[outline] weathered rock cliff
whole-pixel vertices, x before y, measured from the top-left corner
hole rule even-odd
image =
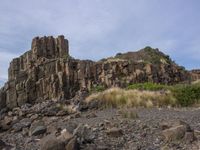
[[[37,37],[33,39],[31,49],[18,58],[13,59],[10,65],[8,72],[9,76],[8,81],[0,91],[0,109],[5,107],[12,108],[23,105],[25,103],[36,103],[34,102],[50,99],[65,99],[73,97],[77,91],[83,88],[90,90],[93,86],[102,85],[106,87],[117,86],[125,86],[131,83],[142,82],[151,82],[171,84],[182,82],[188,80],[189,76],[189,73],[171,61],[169,57],[160,52],[159,50],[148,47],[137,52],[131,52],[124,54],[119,54],[114,57],[101,60],[102,61],[95,62],[88,60],[79,60],[71,58],[69,55],[68,41],[62,35],[57,38],[51,37]]]
[[[192,70],[190,71],[191,77],[192,82],[193,81],[200,80],[200,69],[194,69],[196,70]]]

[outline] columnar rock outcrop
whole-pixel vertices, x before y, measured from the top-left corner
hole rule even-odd
[[[64,59],[66,57],[68,57],[68,41],[63,37],[65,36],[60,36],[54,39],[51,35],[50,37],[43,37],[41,38],[37,37],[33,39],[32,43],[31,50],[25,53],[18,58],[13,59],[8,70],[8,81],[4,87],[1,91],[2,99],[6,102],[6,106],[10,108],[16,107],[21,105],[27,102],[33,103],[37,100],[42,99],[54,98],[56,97],[63,96],[63,89],[65,85],[62,85],[67,81],[63,81],[65,75],[63,71],[67,66]]]
[[[108,87],[115,86],[126,86],[127,84],[139,82],[153,82],[169,84],[178,83],[188,79],[188,72],[174,63],[172,63],[168,57],[166,57],[157,50],[149,48],[144,49],[135,53],[122,55],[118,54],[116,57],[110,58],[95,62],[88,60],[82,60],[74,59],[69,56],[69,52],[68,41],[62,36],[58,36],[58,38],[51,37],[37,37],[33,39],[31,49],[18,58],[13,59],[8,70],[8,81],[0,91],[0,109],[5,107],[12,108],[23,105],[25,103],[33,103],[44,100],[53,99],[65,99],[73,97],[77,91],[83,88],[90,89],[94,86],[101,85]],[[149,50],[156,54],[149,57]],[[154,61],[157,60],[157,62],[148,62],[152,56]],[[158,59],[159,54],[163,57]],[[147,60],[140,60],[143,58]],[[142,56],[141,58],[137,56]]]
[[[200,69],[194,69],[196,70],[191,70],[190,72],[191,76],[191,80],[193,80],[191,81],[200,80]]]

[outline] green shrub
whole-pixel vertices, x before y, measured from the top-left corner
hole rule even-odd
[[[125,107],[148,107],[159,106],[157,107],[164,106],[189,106],[197,104],[200,104],[200,83],[192,84],[184,84],[171,86],[153,83],[139,83],[137,84],[133,84],[128,86],[127,89],[114,88],[108,89],[101,85],[95,86],[91,91],[95,94],[90,95],[87,99],[88,102],[95,100],[98,100],[102,102],[105,106],[110,107],[118,107],[116,108]]]
[[[182,106],[189,106],[193,104],[196,104],[200,102],[200,86],[199,84],[196,84],[192,85],[178,85],[171,87],[171,90],[174,96],[177,100],[178,103]]]
[[[139,83],[137,84],[133,84],[128,86],[128,90],[129,89],[146,90],[151,91],[168,90],[172,92],[173,96],[177,101],[177,103],[181,105],[182,106],[189,106],[193,104],[196,104],[200,102],[200,85],[199,83],[190,85],[188,84],[177,85],[171,86],[164,85],[160,84],[152,83]]]
[[[97,85],[93,87],[92,87],[91,91],[92,93],[95,92],[101,92],[105,90],[106,89],[105,86],[101,85]]]
[[[168,55],[165,55],[157,49],[154,49],[148,46],[144,48],[144,51],[147,52],[148,56],[148,59],[147,60],[151,63],[155,64],[159,64],[164,62],[170,64],[172,61]]]
[[[153,91],[164,90],[168,89],[168,86],[166,85],[159,84],[147,82],[148,83],[138,83],[129,85],[127,88],[130,89],[145,90]]]

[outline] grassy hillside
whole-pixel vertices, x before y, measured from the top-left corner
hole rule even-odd
[[[116,88],[112,88],[102,91],[102,88],[101,90],[97,90],[87,98],[87,102],[96,101],[97,101],[107,107],[141,107],[139,106],[145,107],[149,107],[158,106],[156,107],[165,106],[185,106],[198,105],[200,102],[200,83],[192,84],[186,84],[171,86],[164,85],[152,83],[138,83],[140,84],[135,84],[129,85],[126,89]]]
[[[145,48],[140,50],[136,52],[131,52],[125,53],[123,54],[119,53],[114,57],[120,59],[124,59],[132,61],[141,62],[156,64],[164,63],[166,64],[170,64],[174,63],[170,58],[168,55],[166,55],[157,49],[154,49],[150,47],[145,47]]]

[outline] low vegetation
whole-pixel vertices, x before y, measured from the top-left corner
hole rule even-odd
[[[173,96],[175,97],[179,105],[180,104],[182,106],[188,106],[196,104],[199,104],[200,100],[200,84],[192,84],[194,85],[190,84],[192,85],[178,85],[171,87],[171,91],[173,92]]]
[[[200,102],[200,85],[199,83],[195,84],[187,84],[171,86],[152,83],[142,83],[138,84],[134,84],[130,85],[125,89],[117,88],[112,88],[105,90],[100,88],[99,92],[95,92],[95,93],[90,95],[85,101],[90,102],[94,100],[99,101],[103,104],[103,106],[109,107],[113,107],[118,108],[125,107],[129,108],[130,107],[148,107],[175,106],[189,106],[197,104]]]
[[[169,91],[163,92],[165,93],[158,91],[147,91],[133,90],[129,90],[117,88],[112,88],[104,91],[103,92],[95,93],[89,96],[86,100],[87,102],[91,102],[93,100],[101,101],[101,104],[102,102],[104,106],[109,107],[113,107],[117,108],[124,107],[137,107],[141,106],[146,107],[158,106],[169,105],[173,105],[173,107],[176,103],[175,99],[173,97],[171,92]]]
[[[101,92],[105,90],[106,89],[105,86],[101,85],[96,85],[95,87],[94,85],[90,91],[92,93]]]
[[[155,91],[162,90],[166,90],[170,87],[166,85],[159,84],[148,82],[146,83],[142,83],[132,84],[127,87],[127,89],[133,89],[142,90]]]

